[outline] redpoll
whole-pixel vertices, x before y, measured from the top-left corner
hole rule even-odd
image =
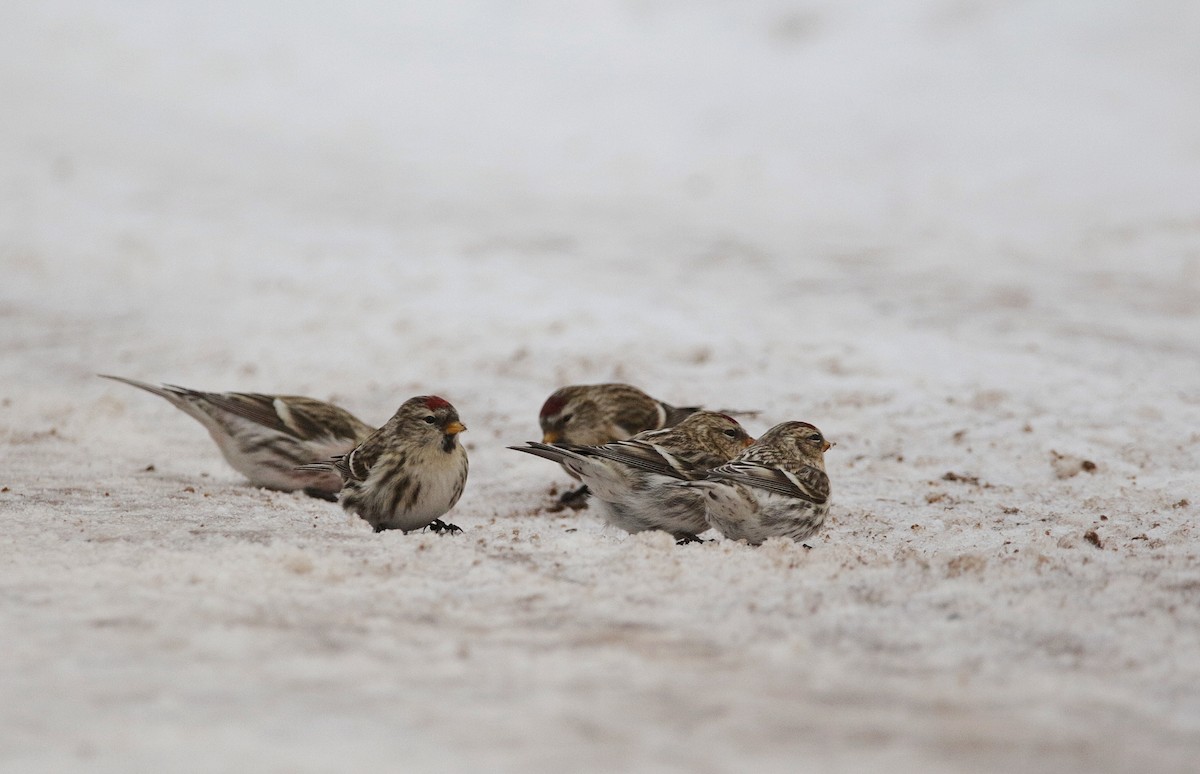
[[[545,402],[538,416],[545,444],[559,443],[594,446],[627,439],[641,432],[675,426],[688,416],[699,410],[698,406],[676,407],[654,398],[634,386],[618,383],[574,385],[559,388]],[[582,487],[564,494],[559,502],[574,507],[584,507],[588,489]],[[567,467],[568,474],[576,475]]]
[[[631,439],[594,446],[529,442],[526,447],[509,447],[559,462],[585,483],[602,506],[602,514],[608,522],[629,532],[657,529],[668,531],[682,541],[691,541],[708,528],[704,515],[703,500],[700,492],[666,485],[703,477],[708,470],[731,459],[753,441],[735,420],[725,415],[699,410],[672,428],[642,432]]]
[[[302,490],[311,496],[334,501],[341,486],[341,478],[329,471],[296,470],[298,465],[311,460],[347,452],[372,432],[372,428],[340,407],[307,397],[228,392],[222,393],[203,392],[171,385],[158,386],[117,376],[100,375],[147,391],[162,397],[204,425],[228,463],[257,486],[284,491]]]
[[[792,421],[774,426],[733,460],[712,470],[704,480],[683,483],[676,488],[703,492],[708,523],[731,540],[744,540],[756,546],[774,535],[801,541],[815,533],[822,526],[829,508],[830,483],[824,467],[823,453],[832,446],[817,428],[808,423]]]
[[[341,501],[343,508],[360,516],[378,532],[394,528],[406,532],[428,527],[437,532],[459,532],[458,527],[440,520],[458,501],[464,490],[468,472],[467,453],[458,440],[458,434],[465,430],[454,407],[444,399],[434,396],[417,396],[405,402],[388,422],[347,453],[326,461],[300,466],[304,470],[335,470],[344,483]]]
[[[637,388],[627,384],[611,383],[591,385],[574,385],[560,388],[545,401],[539,415],[539,420],[543,433],[543,444],[561,443],[583,445],[598,445],[629,438],[640,432],[674,426],[691,414],[698,411],[699,407],[675,407],[653,398]]]

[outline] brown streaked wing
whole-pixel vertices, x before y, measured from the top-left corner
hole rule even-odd
[[[334,458],[334,465],[346,480],[364,481],[368,476],[371,468],[378,460],[385,448],[385,444],[377,432],[370,436],[357,447],[345,455]]]
[[[355,427],[356,418],[343,410],[303,396],[277,396],[255,393],[218,393],[204,392],[168,385],[172,390],[185,395],[199,398],[220,409],[278,432],[303,440],[307,440],[332,435],[336,437],[355,438],[360,437],[365,424]],[[285,423],[276,408],[275,401],[277,397],[287,402],[295,427]]]
[[[604,458],[641,470],[683,480],[699,478],[708,468],[699,469],[689,461],[672,455],[667,455],[649,443],[636,440],[628,440],[592,447],[582,447],[575,450],[580,454]]]
[[[168,385],[172,389],[184,394],[201,399],[220,409],[268,428],[295,437],[301,437],[279,417],[274,404],[274,396],[255,393],[219,393],[203,392]]]
[[[823,504],[828,500],[830,492],[829,478],[826,473],[812,466],[805,466],[798,471],[790,475],[782,469],[746,461],[734,461],[715,468],[709,474],[711,478],[724,479],[787,496],[796,497],[818,504]]]
[[[307,440],[328,436],[337,438],[360,439],[371,433],[374,429],[347,411],[331,404],[301,396],[280,396],[287,404],[291,415],[302,438]]]
[[[621,400],[618,404],[620,408],[611,419],[613,423],[633,435],[646,430],[657,429],[659,425],[659,411],[657,403],[639,390],[629,388],[626,399]]]

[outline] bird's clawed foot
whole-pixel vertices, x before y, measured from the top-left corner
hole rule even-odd
[[[683,533],[676,541],[676,545],[684,545],[696,543],[701,544],[709,541],[707,541],[693,534],[687,533]]]
[[[338,494],[330,492],[313,487],[308,487],[303,489],[304,494],[312,498],[334,503],[338,503]]]
[[[425,528],[437,534],[456,534],[464,532],[461,528],[453,524],[444,522],[439,519],[436,519]]]
[[[558,498],[558,510],[565,508],[570,508],[574,510],[580,510],[587,507],[587,499],[590,495],[590,491],[586,485],[576,489],[565,492]]]

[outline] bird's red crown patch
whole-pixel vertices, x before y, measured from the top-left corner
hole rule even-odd
[[[452,405],[449,402],[442,398],[437,396],[431,396],[425,399],[425,404],[428,410],[436,410],[450,407]]]
[[[553,395],[547,399],[542,408],[540,414],[540,418],[545,418],[558,413],[566,405],[566,400],[560,396]]]

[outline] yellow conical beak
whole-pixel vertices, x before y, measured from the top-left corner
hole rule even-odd
[[[454,421],[445,426],[444,433],[448,435],[455,435],[464,431],[468,428],[460,422]]]
[[[559,434],[553,431],[548,431],[544,433],[542,442],[546,444],[550,444],[557,443],[560,439]]]

